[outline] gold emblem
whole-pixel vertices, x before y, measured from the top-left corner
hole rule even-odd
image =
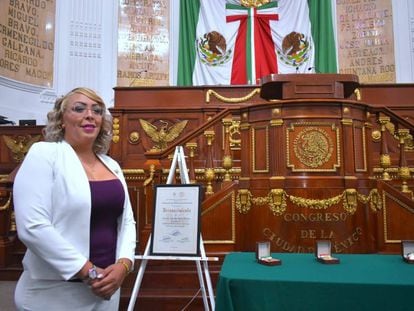
[[[6,135],[3,135],[3,139],[5,142],[7,146],[11,151],[13,154],[13,159],[17,162],[21,162],[28,151],[33,144],[34,143],[40,140],[41,136],[40,135],[36,135],[32,137],[31,135],[20,135],[14,138],[11,137]]]
[[[296,156],[302,164],[312,168],[316,168],[320,167],[330,159],[332,155],[333,149],[333,144],[330,137],[323,129],[314,127],[308,127],[303,130],[299,133],[294,141],[294,151]]]
[[[242,6],[250,8],[251,7],[252,7],[256,8],[261,6],[270,2],[270,0],[241,0],[240,3]]]
[[[188,122],[188,120],[181,121],[169,127],[169,123],[167,121],[159,120],[162,125],[158,128],[158,127],[145,120],[139,119],[140,123],[145,132],[151,139],[154,144],[151,150],[162,150],[166,148],[168,143],[176,139],[182,132],[186,126]]]

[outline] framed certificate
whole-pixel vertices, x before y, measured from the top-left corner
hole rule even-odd
[[[201,186],[193,184],[185,184],[173,185],[168,184],[164,185],[156,185],[155,190],[153,220],[150,251],[151,255],[164,255],[169,256],[173,255],[186,256],[200,256],[200,240],[201,190]]]

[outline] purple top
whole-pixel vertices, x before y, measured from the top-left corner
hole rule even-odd
[[[91,192],[91,211],[90,234],[90,261],[99,267],[104,268],[115,263],[117,239],[118,218],[122,215],[125,196],[122,184],[117,178],[112,180],[94,181],[89,181]]]

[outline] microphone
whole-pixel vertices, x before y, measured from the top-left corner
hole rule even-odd
[[[314,70],[316,74],[317,73],[322,73],[318,70],[317,69],[314,65],[313,67],[309,67],[308,70],[309,71],[310,71]]]
[[[139,78],[141,78],[141,74],[144,73],[148,72],[146,71],[148,70],[142,70],[135,73],[138,74],[139,74]],[[133,78],[129,86],[132,86],[134,83],[136,79],[139,79],[137,78]]]
[[[148,71],[145,69],[143,70],[142,70],[135,72],[140,75],[142,74],[140,73],[144,73]]]

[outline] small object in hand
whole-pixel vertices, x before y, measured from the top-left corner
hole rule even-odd
[[[103,275],[98,273],[98,272],[95,265],[93,265],[88,271],[88,276],[89,280],[100,279],[104,276]]]

